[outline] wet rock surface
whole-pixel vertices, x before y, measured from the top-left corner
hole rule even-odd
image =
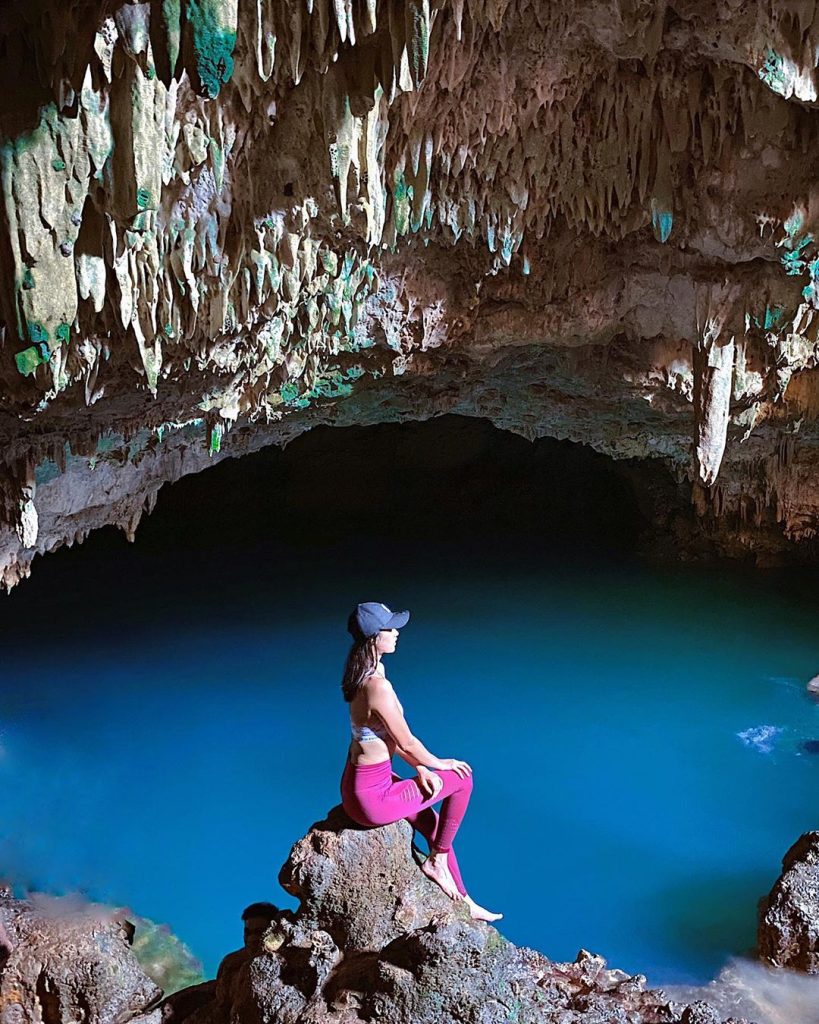
[[[759,955],[766,963],[814,974],[819,973],[819,831],[812,831],[802,835],[784,856],[782,863],[783,871],[767,897],[760,902],[758,936]]]
[[[498,1024],[512,1020],[524,1024],[673,1024],[716,1024],[722,1019],[705,1004],[672,1004],[661,991],[646,990],[645,978],[610,969],[602,958],[582,950],[574,963],[555,963],[537,951],[509,943],[495,927],[471,919],[465,906],[451,902],[419,869],[409,824],[402,822],[371,830],[354,825],[339,806],[294,845],[278,877],[283,887],[301,900],[296,913],[285,912],[269,926],[259,955],[239,957],[215,1000],[186,1019],[192,1024],[275,1021],[279,1024],[350,1024],[361,1021],[389,1021],[394,1024]]]

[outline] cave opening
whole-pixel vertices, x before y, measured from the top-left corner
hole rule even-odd
[[[357,551],[364,563],[418,571],[445,564],[496,566],[517,558],[529,564],[573,564],[587,560],[634,560],[655,525],[658,493],[667,504],[680,503],[679,489],[660,465],[619,463],[581,444],[545,438],[530,441],[477,418],[447,415],[426,420],[355,427],[318,426],[282,447],[271,447],[239,459],[227,459],[203,473],[188,476],[160,491],[155,510],[140,523],[133,546],[112,526],[94,532],[78,550],[62,549],[36,561],[31,579],[13,593],[7,614],[21,618],[60,603],[67,590],[77,595],[71,608],[63,608],[58,621],[67,627],[82,606],[109,592],[130,605],[130,614],[147,622],[149,610],[168,603],[167,580],[172,578],[178,615],[202,598],[202,583],[214,586],[225,603],[286,569],[293,559],[313,566],[315,586],[320,587],[321,566],[332,572],[338,558]]]
[[[165,489],[131,545],[113,528],[98,531],[81,547],[48,555],[4,603],[5,718],[0,736],[0,780],[6,798],[7,837],[0,836],[0,861],[16,883],[49,891],[81,891],[102,902],[127,903],[180,936],[211,973],[236,940],[240,907],[259,899],[294,905],[271,881],[295,841],[335,803],[350,727],[338,685],[348,643],[346,615],[359,600],[378,600],[413,613],[389,670],[412,727],[438,756],[467,758],[475,769],[475,792],[457,854],[477,900],[505,912],[503,934],[560,961],[587,947],[658,984],[707,981],[754,942],[756,900],[773,883],[783,848],[811,826],[814,759],[802,755],[815,736],[805,714],[803,680],[817,673],[814,620],[819,607],[810,575],[710,566],[659,568],[639,560],[642,539],[680,495],[650,466],[621,465],[580,446],[545,439],[531,442],[476,419],[447,416],[423,422],[312,430],[285,447],[222,463]],[[46,809],[36,834],[24,827],[33,806]]]
[[[269,448],[240,460],[227,460],[210,472],[185,479],[160,495],[156,514],[140,527],[142,546],[185,540],[186,545],[288,545],[320,547],[328,543],[365,544],[369,539],[416,546],[426,543],[438,550],[451,546],[477,557],[491,557],[499,544],[522,545],[530,552],[566,553],[571,545],[610,556],[633,556],[649,521],[634,482],[632,465],[627,472],[613,460],[579,444],[544,437],[533,441],[494,427],[488,420],[447,414],[427,420],[354,427],[316,427],[283,448]],[[189,513],[190,508],[217,508],[223,524],[216,538],[210,521]]]

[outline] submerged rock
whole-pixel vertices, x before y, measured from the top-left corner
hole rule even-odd
[[[783,871],[768,896],[761,901],[759,911],[758,944],[760,958],[769,963],[814,974],[819,972],[819,831],[805,832],[783,857]]]
[[[421,871],[413,855],[411,826],[403,821],[376,829],[360,829],[337,806],[295,844],[278,877],[284,888],[301,900],[297,912],[283,912],[266,933],[262,952],[240,964],[231,984],[229,1001],[217,1000],[188,1018],[189,1024],[255,1024],[270,1020],[280,1024],[351,1024],[364,1019],[398,1024],[492,1024],[496,1022],[582,1024],[673,1024],[714,1024],[721,1019],[704,1004],[671,1004],[661,991],[646,990],[645,977],[607,968],[605,960],[582,949],[574,963],[555,963],[536,950],[515,946],[488,924],[473,921],[464,905],[450,901]]]

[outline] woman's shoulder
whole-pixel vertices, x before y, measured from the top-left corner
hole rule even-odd
[[[362,688],[372,692],[377,692],[385,690],[393,691],[392,684],[386,676],[378,673],[373,673],[363,679]]]

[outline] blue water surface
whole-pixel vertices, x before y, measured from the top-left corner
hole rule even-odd
[[[202,550],[173,559],[126,546],[85,591],[72,591],[83,551],[66,554],[62,574],[23,625],[7,616],[2,671],[0,872],[21,887],[80,892],[168,924],[213,974],[222,955],[239,944],[241,907],[260,898],[294,907],[276,879],[292,844],[335,803],[350,731],[338,681],[347,646],[345,615],[358,600],[376,599],[413,612],[395,654],[384,661],[413,730],[438,756],[466,758],[474,766],[474,797],[456,844],[468,888],[477,901],[504,912],[503,934],[558,959],[572,959],[583,946],[655,984],[709,980],[726,960],[754,943],[756,901],[775,881],[783,853],[801,832],[816,827],[817,761],[800,744],[819,737],[819,710],[804,693],[804,681],[819,670],[816,606],[808,570],[756,572],[732,567],[660,569],[563,553],[534,562],[526,549],[477,552],[380,542],[374,550],[320,539],[306,549],[275,544],[253,552]]]

